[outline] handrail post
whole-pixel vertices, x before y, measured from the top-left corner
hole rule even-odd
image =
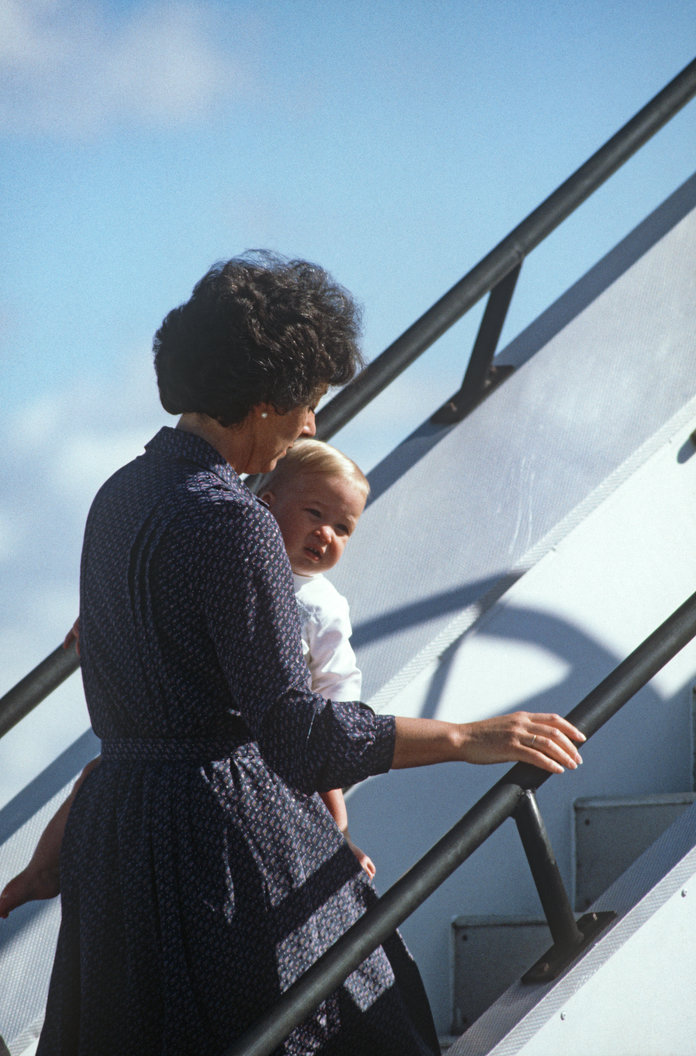
[[[523,983],[545,983],[554,979],[575,960],[578,955],[596,939],[601,932],[617,916],[613,911],[591,912],[576,921],[562,880],[545,826],[532,788],[526,787],[513,814],[553,940],[553,945],[522,977]]]
[[[511,366],[493,367],[493,361],[520,271],[522,262],[520,261],[490,291],[488,299],[461,387],[446,403],[433,414],[431,421],[435,424],[453,424],[460,421],[501,381],[515,369]]]
[[[541,242],[696,95],[696,59],[694,59],[491,251],[331,400],[317,415],[317,436],[327,441],[382,391],[482,297],[492,289]]]
[[[575,947],[583,941],[583,935],[577,925],[570,903],[533,790],[527,788],[520,799],[514,818],[555,945],[562,948]]]

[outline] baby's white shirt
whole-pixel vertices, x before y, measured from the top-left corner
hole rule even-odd
[[[305,576],[293,573],[294,588],[302,626],[303,652],[310,671],[310,682],[312,690],[325,698],[340,701],[356,701],[361,699],[362,679],[350,641],[352,630],[347,599],[322,575]]]

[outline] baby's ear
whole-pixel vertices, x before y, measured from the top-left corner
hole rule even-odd
[[[265,491],[258,496],[270,507],[272,506],[275,498],[274,492],[270,491]]]

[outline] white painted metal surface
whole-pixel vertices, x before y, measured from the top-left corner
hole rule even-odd
[[[614,909],[620,916],[576,965],[557,981],[542,987],[516,984],[467,1031],[449,1051],[451,1056],[627,1056],[692,1056],[696,1048],[696,1003],[693,999],[693,981],[696,976],[696,807],[692,807],[593,905],[595,910]]]
[[[449,427],[422,426],[369,476],[375,496],[332,579],[353,603],[355,643],[363,669],[366,698],[375,698],[388,680],[412,669],[412,661],[465,610],[480,611],[505,589],[506,579],[544,554],[566,531],[568,518],[582,516],[588,502],[597,503],[618,484],[617,474],[630,472],[637,452],[646,457],[661,430],[696,394],[696,180],[695,176],[504,352],[499,360],[520,364],[518,370],[460,425]],[[385,703],[394,693],[388,689],[377,698]]]
[[[692,426],[684,427],[511,587],[477,624],[419,671],[390,705],[403,714],[432,714],[455,722],[518,708],[567,712],[681,603],[696,578],[696,553],[682,541],[696,538],[696,458],[678,461]],[[584,764],[578,771],[551,780],[539,792],[539,802],[570,897],[574,899],[573,803],[577,798],[679,792],[692,789],[691,701],[696,672],[696,645],[684,649],[584,750]],[[352,833],[377,863],[377,885],[384,890],[488,789],[505,768],[450,766],[392,773],[366,782],[348,796]],[[441,1031],[450,1030],[451,1008],[450,983],[441,953],[450,941],[450,920],[460,915],[537,915],[539,903],[513,822],[508,822],[428,900],[402,928],[422,970]],[[646,517],[646,497],[653,513]]]
[[[58,900],[29,903],[17,910],[0,927],[0,1034],[12,1056],[19,1056],[28,1044],[26,1033],[28,1026],[42,1019],[56,939],[60,920],[60,905]],[[75,775],[87,761],[98,752],[98,741],[89,730],[21,794],[0,810],[0,840],[3,883],[26,865],[45,825],[69,793]]]
[[[696,448],[690,437],[696,427],[695,179],[677,196],[682,213],[688,203],[693,211],[664,232],[664,216],[647,221],[640,238],[663,224],[662,236],[631,264],[636,235],[618,252],[623,270],[608,266],[606,289],[597,270],[586,280],[597,298],[591,301],[581,283],[532,330],[545,346],[463,423],[438,440],[427,426],[392,457],[395,464],[417,450],[419,462],[388,483],[389,466],[376,470],[377,493],[333,578],[352,601],[359,662],[368,668],[372,704],[384,711],[464,721],[515,709],[569,711],[691,593],[696,580]],[[676,793],[692,791],[691,693],[696,677],[696,647],[690,645],[585,749],[585,766],[543,787],[540,805],[566,885],[574,899],[573,801],[581,797]],[[377,863],[377,886],[384,891],[489,788],[502,769],[449,766],[388,774],[357,787],[349,797],[352,833]],[[450,922],[459,915],[537,916],[540,906],[513,823],[508,822],[402,927],[425,978],[440,1031],[449,1032],[452,1017],[451,978],[441,952],[451,943]],[[532,338],[523,336],[512,351],[522,359]],[[675,222],[675,201],[666,212]]]
[[[576,880],[575,907],[577,912],[584,913],[595,901],[625,870],[649,846],[696,800],[696,792],[660,793],[640,796],[580,799],[575,804],[574,832],[575,836],[575,874]]]

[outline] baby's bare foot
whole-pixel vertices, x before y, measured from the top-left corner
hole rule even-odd
[[[10,912],[29,901],[47,899],[57,896],[60,891],[59,870],[44,870],[34,871],[28,868],[21,872],[8,883],[0,895],[0,917],[7,918]]]

